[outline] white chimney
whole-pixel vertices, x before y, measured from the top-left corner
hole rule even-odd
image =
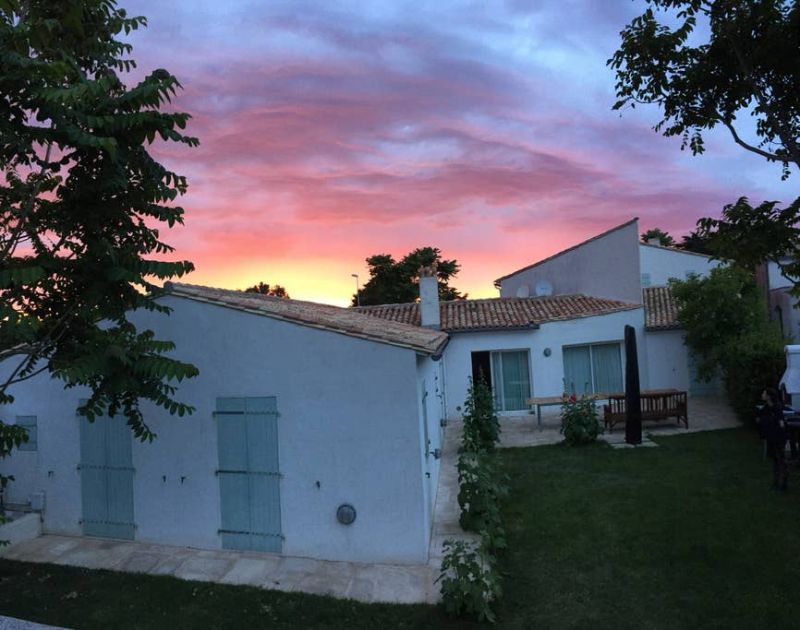
[[[657,246],[662,246],[660,237],[654,236],[656,237],[651,237],[647,239],[647,244]]]
[[[787,367],[780,381],[780,385],[785,385],[786,391],[790,398],[790,406],[794,407],[793,401],[800,399],[800,345],[786,345],[785,350]]]
[[[420,267],[419,272],[420,310],[421,323],[423,327],[440,330],[440,309],[438,289],[437,268],[436,262],[434,264],[428,267]]]

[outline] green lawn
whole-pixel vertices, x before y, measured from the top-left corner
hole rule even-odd
[[[560,446],[500,451],[513,487],[505,513],[510,545],[503,559],[505,597],[498,607],[498,628],[800,628],[800,483],[785,496],[769,492],[770,469],[753,434],[743,429],[658,439],[660,448],[615,451],[604,445],[570,449]],[[321,628],[463,628],[471,625],[446,619],[439,608],[423,606],[366,605],[310,596],[178,581],[174,579],[0,561],[0,613],[77,628]]]

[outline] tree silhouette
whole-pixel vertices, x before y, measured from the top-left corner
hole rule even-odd
[[[466,299],[467,295],[459,292],[456,288],[449,285],[449,281],[459,272],[460,266],[456,260],[446,260],[442,258],[440,249],[433,247],[423,247],[411,251],[398,262],[389,254],[377,254],[366,259],[369,268],[370,278],[360,290],[358,296],[353,295],[351,305],[357,305],[359,296],[361,305],[373,305],[414,302],[419,298],[418,277],[419,267],[437,265],[437,276],[440,300]]]
[[[290,299],[290,296],[284,287],[278,284],[272,285],[262,282],[259,283],[246,289],[245,292],[252,293],[256,293],[267,296]]]

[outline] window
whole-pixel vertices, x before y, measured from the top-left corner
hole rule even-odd
[[[19,446],[20,451],[38,451],[38,439],[37,416],[16,416],[16,425],[23,427],[27,430],[28,437],[28,441]]]
[[[649,273],[641,273],[641,286],[644,287],[650,287],[651,285],[651,274]]]
[[[491,367],[492,387],[496,408],[501,411],[515,411],[528,409],[525,402],[530,396],[529,354],[527,350],[521,351],[505,351],[491,352]]]
[[[563,347],[564,375],[564,390],[569,393],[586,394],[619,392],[623,390],[620,343],[607,343],[567,347]]]

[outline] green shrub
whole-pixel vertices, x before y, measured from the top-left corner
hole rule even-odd
[[[760,395],[765,387],[776,387],[786,367],[784,349],[785,340],[777,328],[766,323],[761,328],[743,334],[726,344],[721,359],[722,373],[726,391],[730,402],[738,417],[743,421],[752,420],[755,406],[760,400]]]
[[[459,522],[463,529],[481,534],[486,547],[491,550],[504,548],[506,545],[505,532],[503,528],[500,509],[500,500],[507,494],[508,490],[494,454],[486,451],[478,453],[462,453],[457,464],[459,484],[458,500],[461,511]]]
[[[691,277],[686,281],[670,280],[670,286],[679,306],[679,320],[686,332],[685,341],[696,362],[700,379],[709,380],[715,373],[721,373],[728,398],[734,410],[741,420],[751,419],[762,390],[767,386],[776,386],[785,368],[783,345],[788,341],[774,323],[768,321],[766,304],[752,273],[734,266],[714,268],[707,277]]]
[[[495,618],[491,605],[502,593],[499,574],[495,560],[482,544],[471,543],[464,541],[446,540],[444,544],[445,553],[437,582],[441,580],[441,591],[444,608],[450,614],[460,616],[464,615],[476,617],[480,621],[488,621],[494,624]]]
[[[476,382],[470,381],[466,400],[464,404],[463,421],[464,432],[462,445],[464,450],[471,452],[477,452],[485,450],[489,451],[493,450],[496,443],[499,439],[500,429],[499,421],[495,412],[491,389],[485,379],[481,376]]]
[[[599,421],[595,399],[583,396],[578,399],[575,395],[565,396],[561,408],[561,432],[564,436],[564,442],[571,446],[594,442],[602,431],[602,427]]]

